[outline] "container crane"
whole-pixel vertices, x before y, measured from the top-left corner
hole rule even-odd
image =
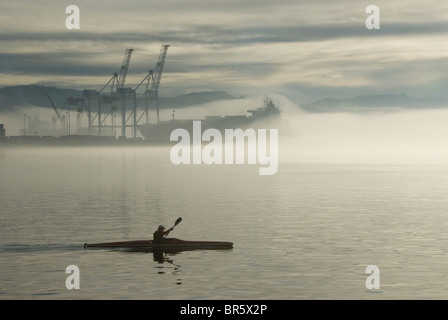
[[[53,108],[53,109],[55,112],[58,119],[59,120],[62,122],[63,120],[61,115],[58,109],[53,102],[49,95],[50,94],[46,94]]]
[[[141,82],[136,88],[136,91],[146,80],[146,86],[144,95],[146,102],[146,119],[147,123],[149,122],[148,111],[148,100],[153,98],[156,104],[157,120],[157,125],[159,122],[159,115],[158,92],[162,76],[166,58],[168,49],[171,45],[162,45],[156,66],[154,70],[149,70],[148,74],[145,77]]]
[[[125,116],[125,95],[132,93],[132,88],[124,88],[127,75],[132,54],[135,49],[126,49],[121,68],[119,73],[114,73],[108,82],[97,92],[87,92],[86,96],[88,100],[92,97],[98,98],[98,104],[97,125],[100,136],[104,122],[108,116],[112,111],[108,114],[102,120],[102,103],[113,104],[113,102],[121,98],[122,102],[122,125],[122,135],[125,136],[125,127],[126,123]],[[109,93],[101,94],[109,85],[111,89]],[[89,124],[90,122],[93,120],[89,120]]]

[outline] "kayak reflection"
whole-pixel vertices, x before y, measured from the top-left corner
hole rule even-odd
[[[157,262],[157,274],[163,274],[170,273],[178,276],[180,270],[180,266],[175,264],[173,260],[169,257],[185,251],[208,250],[228,250],[233,248],[233,242],[213,241],[187,241],[174,238],[165,238],[163,242],[155,244],[152,240],[139,240],[102,243],[84,244],[84,249],[106,249],[110,251],[126,252],[131,253],[152,253],[154,262]],[[178,285],[182,284],[182,280],[177,276],[176,283]]]

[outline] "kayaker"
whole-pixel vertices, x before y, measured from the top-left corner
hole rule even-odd
[[[174,229],[172,228],[171,228],[165,231],[165,227],[161,225],[158,228],[158,230],[154,232],[153,237],[153,243],[161,243],[165,240],[165,236],[166,236]]]

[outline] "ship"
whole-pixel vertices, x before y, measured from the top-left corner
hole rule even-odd
[[[264,98],[262,106],[255,109],[251,109],[247,110],[248,115],[207,116],[203,119],[188,119],[184,120],[178,119],[173,119],[169,121],[162,121],[157,124],[147,123],[137,127],[139,131],[147,142],[153,144],[171,144],[170,137],[172,131],[179,128],[187,130],[191,134],[193,131],[193,123],[196,121],[201,121],[201,127],[202,131],[209,129],[216,129],[223,133],[227,129],[240,129],[244,130],[248,128],[263,128],[267,129],[272,128],[277,128],[280,121],[280,116],[281,112],[278,106],[277,107],[271,98]]]

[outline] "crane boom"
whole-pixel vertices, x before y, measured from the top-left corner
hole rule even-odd
[[[60,114],[60,113],[57,108],[54,104],[52,100],[48,94],[46,94],[56,114],[59,120],[62,120],[62,118]]]
[[[154,90],[158,90],[160,84],[163,71],[167,53],[168,49],[171,45],[162,45],[159,56],[158,61],[156,65],[156,67],[154,71],[154,81],[153,81],[151,89]]]
[[[126,49],[125,54],[121,68],[120,73],[118,76],[118,83],[117,88],[123,88],[125,84],[127,74],[129,66],[132,53],[135,50],[133,49]]]

